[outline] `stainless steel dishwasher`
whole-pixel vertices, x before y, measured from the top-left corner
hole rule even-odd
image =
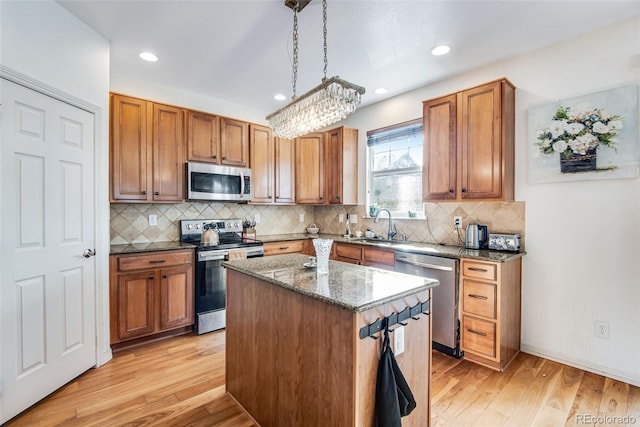
[[[432,289],[431,311],[432,329],[432,348],[455,357],[461,358],[463,354],[460,349],[459,293],[459,260],[422,254],[396,252],[395,259],[395,271],[438,280],[440,284]]]

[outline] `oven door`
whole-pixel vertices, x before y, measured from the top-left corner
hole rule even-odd
[[[195,329],[197,334],[201,334],[212,331],[224,328],[226,323],[225,318],[226,314],[225,310],[226,296],[226,270],[222,265],[226,255],[226,251],[221,251],[214,253],[208,251],[204,257],[202,253],[198,255],[198,260],[196,265],[195,280],[195,302],[196,318]]]

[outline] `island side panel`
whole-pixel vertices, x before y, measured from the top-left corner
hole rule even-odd
[[[361,327],[372,323],[395,312],[399,312],[420,302],[427,301],[432,293],[428,290],[375,308],[358,314],[355,319],[355,325],[356,334],[355,338],[357,375],[356,380],[356,426],[375,427],[375,400],[377,372],[382,343],[383,332],[375,334],[380,338],[376,340],[369,338],[359,339],[358,332]],[[402,427],[424,427],[430,425],[431,332],[431,317],[420,314],[417,320],[408,319],[405,328],[405,351],[396,357],[399,367],[408,383],[416,401],[417,405],[410,415],[402,418]],[[392,348],[394,344],[394,335],[392,331],[389,335]]]
[[[354,426],[354,366],[353,313],[235,271],[228,268],[227,273],[226,379],[227,390],[263,427],[313,425]]]

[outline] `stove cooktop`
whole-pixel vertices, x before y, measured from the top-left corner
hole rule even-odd
[[[238,219],[229,219],[225,220],[213,219],[200,219],[198,220],[181,220],[180,225],[181,231],[180,240],[184,242],[193,244],[197,246],[198,251],[207,250],[221,250],[245,247],[263,246],[263,242],[258,240],[242,238],[242,220]],[[200,242],[204,230],[204,226],[210,224],[215,224],[219,234],[219,245],[201,245]]]

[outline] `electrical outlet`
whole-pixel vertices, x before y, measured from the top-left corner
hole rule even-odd
[[[400,326],[393,330],[394,338],[394,355],[397,356],[403,353],[405,349],[404,338],[404,326]]]
[[[344,214],[339,214],[338,220],[340,223],[344,222]]]
[[[605,321],[601,321],[597,320],[595,322],[595,336],[601,338],[605,339],[609,339],[610,337],[610,330],[609,323]]]
[[[149,215],[148,219],[149,225],[150,226],[157,226],[157,215]]]
[[[304,222],[304,214],[299,214],[299,222],[302,223]]]
[[[260,223],[260,214],[254,214],[254,222],[257,223],[255,224]]]
[[[350,214],[349,219],[351,224],[357,224],[357,215],[355,214]]]
[[[462,217],[460,216],[454,216],[454,228],[456,229],[460,229],[462,226]]]

